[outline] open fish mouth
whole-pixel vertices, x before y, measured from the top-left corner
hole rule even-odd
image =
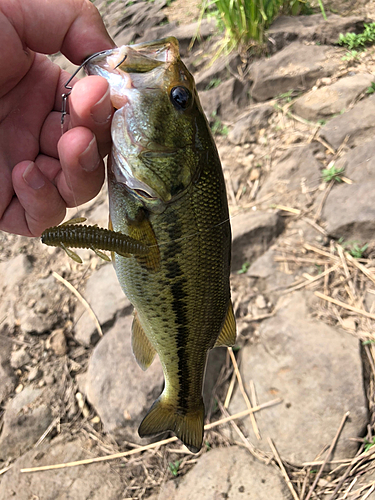
[[[125,45],[121,47],[98,53],[98,55],[91,58],[85,65],[85,71],[90,75],[98,75],[104,77],[109,83],[111,90],[111,97],[114,107],[118,109],[125,105],[129,98],[129,91],[136,89],[139,91],[143,88],[149,89],[153,87],[157,88],[157,80],[153,74],[152,79],[147,77],[146,73],[151,73],[157,68],[166,64],[168,65],[176,62],[179,58],[179,52],[178,41],[173,37],[169,37],[164,39],[152,42],[148,42],[137,44],[131,46]]]
[[[196,176],[195,172],[197,161],[193,159],[195,152],[201,146],[195,144],[195,125],[191,125],[194,120],[194,103],[197,98],[193,79],[180,58],[178,42],[173,36],[160,40],[121,47],[98,53],[90,58],[85,65],[87,74],[103,76],[108,82],[110,87],[111,101],[116,110],[113,118],[111,130],[112,139],[111,168],[117,182],[123,184],[144,202],[156,209],[156,201],[164,206],[180,197]],[[185,156],[191,159],[186,161]]]

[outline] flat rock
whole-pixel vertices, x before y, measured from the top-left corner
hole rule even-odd
[[[106,264],[92,274],[85,285],[84,296],[87,301],[96,315],[101,326],[104,331],[110,327],[114,322],[117,316],[123,314],[130,314],[132,310],[132,305],[123,292],[117,278],[112,264]],[[75,315],[75,336],[78,341],[86,345],[96,344],[99,339],[99,335],[92,317],[85,308],[81,304],[77,304]]]
[[[231,220],[232,230],[232,271],[240,270],[243,264],[247,262],[250,263],[261,254],[265,252],[279,234],[282,232],[284,225],[282,218],[275,212],[252,211],[239,214]]]
[[[52,421],[52,412],[50,406],[43,402],[42,394],[43,390],[26,387],[23,391],[18,394],[8,403],[4,414],[3,427],[0,436],[0,460],[5,460],[17,457],[25,452],[34,445],[46,430]]]
[[[134,442],[140,442],[137,431],[139,424],[154,401],[161,393],[163,385],[163,375],[160,363],[157,357],[147,371],[143,372],[137,363],[133,355],[131,345],[131,332],[132,316],[125,316],[118,319],[113,327],[107,332],[94,349],[87,371],[85,392],[89,401],[95,408],[103,423],[104,429],[118,439],[129,439]]]
[[[23,500],[37,499],[42,500],[117,500],[122,497],[122,493],[125,487],[119,474],[107,463],[96,463],[84,466],[30,473],[21,473],[20,469],[24,468],[70,462],[88,458],[92,458],[92,452],[84,449],[88,444],[79,439],[68,441],[66,435],[29,451],[15,462],[12,467],[2,478],[0,485],[0,500],[8,500],[12,499]]]
[[[3,338],[0,338],[0,405],[13,391],[15,387],[16,383],[16,378],[10,364],[10,360],[11,348],[12,344],[10,340],[8,341]],[[2,331],[4,336],[6,331],[4,328]]]
[[[290,500],[291,496],[286,485],[277,469],[263,464],[255,460],[247,451],[237,446],[226,448],[216,448],[201,456],[193,469],[180,479],[173,480],[164,484],[158,497],[161,500],[190,500],[194,491],[194,498],[201,500],[237,500],[241,499],[252,500]]]
[[[272,169],[258,193],[257,198],[260,199],[271,193],[273,194],[272,203],[281,201],[285,204],[288,204],[288,198],[294,207],[302,204],[305,209],[307,202],[306,191],[310,191],[318,188],[321,181],[321,169],[322,165],[316,158],[317,153],[322,149],[320,143],[312,143],[298,147],[292,147],[287,150],[272,167]]]
[[[309,318],[309,307],[316,308],[316,299],[308,293],[296,292],[281,298],[278,303],[276,315],[262,323],[259,330],[259,344],[244,346],[241,366],[244,385],[253,379],[259,401],[265,402],[278,397],[282,398],[282,403],[261,411],[257,420],[262,436],[270,436],[274,441],[281,456],[294,464],[313,460],[323,448],[331,443],[345,413],[350,410],[350,417],[346,423],[334,452],[334,459],[353,457],[357,450],[357,443],[350,438],[358,438],[367,424],[367,405],[363,387],[362,368],[359,341],[343,331],[331,327],[322,322]],[[231,413],[244,410],[246,406],[239,391],[236,391],[230,409]],[[251,440],[255,441],[250,419],[244,419],[243,424]],[[256,446],[268,450],[267,440],[256,441]]]
[[[211,124],[219,117],[223,117],[227,120],[235,115],[247,105],[247,93],[246,91],[247,85],[241,82],[236,78],[233,77],[221,83],[216,87],[205,91],[201,91],[199,95],[202,106],[208,120]]]
[[[16,257],[4,262],[0,262],[0,289],[5,288],[10,289],[16,286],[21,284],[24,279],[31,273],[33,267],[31,261],[28,256],[24,254],[21,254]]]
[[[362,100],[351,109],[343,114],[332,119],[321,129],[320,136],[331,145],[334,149],[338,149],[348,135],[349,137],[347,144],[351,148],[372,140],[375,134],[375,123],[374,119],[375,109],[375,95]]]
[[[238,65],[241,64],[241,60],[239,56],[234,51],[226,56],[221,56],[211,65],[199,72],[195,76],[195,80],[196,86],[198,91],[206,90],[207,87],[211,85],[214,80],[224,81],[232,77],[231,71],[236,71]]]
[[[336,164],[337,168],[345,167],[345,175],[352,180],[353,184],[342,183],[334,185],[325,203],[322,214],[322,218],[326,223],[326,229],[331,236],[337,238],[341,237],[347,240],[356,240],[364,243],[375,239],[375,206],[371,202],[375,189],[375,141],[373,140],[355,148],[338,160]]]
[[[228,135],[228,139],[232,144],[241,145],[251,141],[252,138],[259,130],[267,127],[269,118],[274,113],[274,108],[269,105],[261,105],[253,108],[244,116],[237,121],[235,123]]]
[[[264,101],[282,94],[290,90],[296,90],[305,91],[313,86],[318,78],[329,76],[338,68],[341,63],[339,55],[334,50],[327,46],[305,45],[297,41],[292,43],[279,52],[269,58],[253,63],[250,68],[249,73],[249,77],[253,82],[251,93],[252,98],[257,101]]]
[[[373,75],[367,74],[360,74],[352,76],[346,77],[339,80],[333,84],[311,91],[296,100],[293,109],[295,113],[306,120],[315,121],[329,117],[336,114],[344,112],[350,104],[354,102],[357,97],[370,86],[373,79]]]
[[[294,280],[294,274],[287,274],[281,270],[281,263],[275,261],[275,257],[279,255],[274,247],[270,247],[268,250],[254,261],[249,268],[246,275],[253,279],[253,285],[257,287],[260,291],[265,292],[272,298],[275,303],[280,292],[292,284]]]
[[[333,14],[327,13],[328,20],[324,20],[323,16],[320,13],[306,16],[281,16],[276,19],[268,30],[269,41],[267,46],[271,53],[279,51],[290,43],[297,40],[318,43],[326,45],[337,43],[340,33],[345,33],[349,32],[358,33],[362,32],[364,27],[364,23],[372,21],[357,16],[343,17]]]

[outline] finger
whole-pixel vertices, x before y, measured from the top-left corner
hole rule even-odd
[[[2,0],[1,9],[20,36],[22,42],[33,51],[50,54],[60,51],[74,63],[79,64],[88,56],[96,52],[114,47],[114,43],[107,33],[99,13],[94,5],[88,0],[47,0]]]
[[[99,76],[89,76],[77,82],[74,87],[70,96],[70,115],[72,127],[82,126],[90,129],[96,136],[100,148],[104,149],[103,154],[108,154],[111,139],[110,132],[111,121],[114,109],[111,103],[109,85],[105,79]]]
[[[61,136],[61,112],[54,111],[49,114],[44,122],[40,132],[40,152],[43,154],[57,159],[58,155],[57,144]]]
[[[17,196],[13,198],[5,211],[2,219],[0,223],[0,229],[6,231],[27,236],[40,236],[43,231],[48,227],[56,225],[62,221],[65,216],[65,203],[59,194],[55,186],[42,173],[35,162],[23,161],[16,165],[12,173],[12,178],[15,192]],[[49,159],[53,163],[58,163],[57,160]]]
[[[97,142],[95,136],[89,129],[82,127],[75,127],[64,134],[61,138],[58,144],[58,149],[62,170],[57,176],[55,180],[58,190],[68,206],[77,206],[90,200],[98,194],[104,181],[104,163],[98,151]]]

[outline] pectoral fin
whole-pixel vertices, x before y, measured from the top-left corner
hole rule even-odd
[[[140,323],[137,313],[135,311],[132,327],[132,350],[137,362],[144,372],[151,364],[153,360],[156,353],[155,349],[151,344],[146,335],[143,328]]]
[[[234,315],[233,308],[231,301],[229,303],[227,312],[223,326],[214,346],[214,347],[225,346],[230,347],[234,345],[236,340],[236,324]]]
[[[140,265],[150,271],[157,271],[160,266],[160,253],[158,243],[154,231],[150,222],[146,216],[143,210],[140,210],[135,220],[128,220],[129,236],[136,240],[141,242],[149,247],[149,252],[145,255],[135,256]]]

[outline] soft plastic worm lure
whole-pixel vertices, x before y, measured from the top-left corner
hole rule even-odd
[[[77,218],[66,222],[60,225],[49,228],[44,231],[41,237],[41,241],[46,245],[60,247],[74,260],[79,263],[82,263],[81,257],[67,247],[82,248],[87,248],[92,250],[100,257],[105,260],[110,261],[109,257],[101,252],[100,250],[112,251],[122,256],[137,255],[146,255],[149,251],[148,246],[122,233],[100,228],[96,225],[91,226],[87,225],[76,225],[85,221],[85,218]]]

